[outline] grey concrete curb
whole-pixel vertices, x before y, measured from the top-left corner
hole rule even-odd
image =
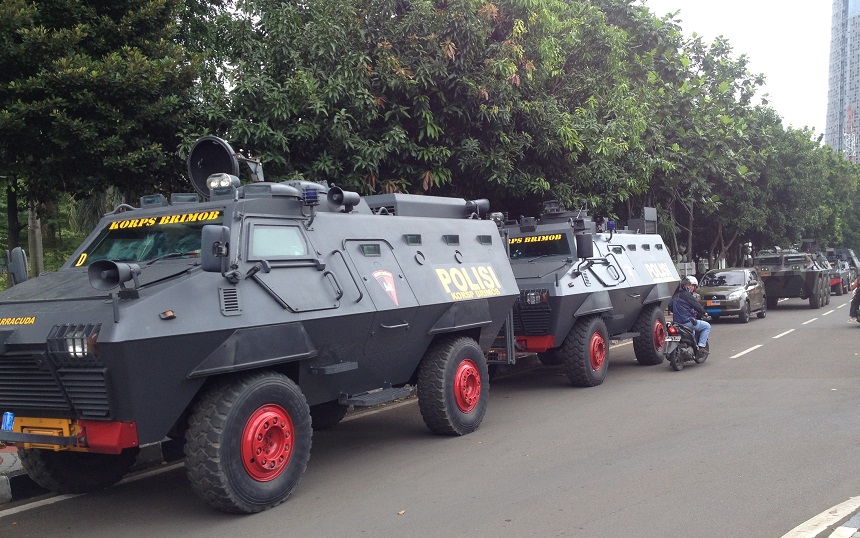
[[[23,500],[40,495],[51,493],[35,483],[24,470],[19,470],[6,475],[0,475],[0,504]],[[128,474],[140,471],[169,462],[177,461],[183,457],[183,440],[168,440],[163,442],[142,447],[136,461]]]

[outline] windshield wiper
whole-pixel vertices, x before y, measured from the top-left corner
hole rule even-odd
[[[532,263],[539,259],[544,257],[551,256],[551,254],[542,254],[528,260],[527,261],[528,263]]]
[[[158,261],[166,259],[173,258],[188,256],[192,256],[199,255],[199,251],[195,250],[194,251],[178,252],[173,252],[165,254],[148,261],[145,265],[148,266],[153,264]]]

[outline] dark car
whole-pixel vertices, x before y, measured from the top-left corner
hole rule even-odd
[[[759,318],[765,318],[767,310],[767,299],[765,293],[764,283],[754,268],[729,268],[709,271],[702,277],[697,294],[702,305],[714,319],[724,316],[738,316],[740,323],[748,323],[752,313],[756,313]]]
[[[848,292],[852,281],[852,271],[848,261],[841,260],[829,261],[831,268],[829,273],[831,290],[832,293],[838,296]]]

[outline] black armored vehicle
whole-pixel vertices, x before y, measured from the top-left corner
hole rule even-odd
[[[776,307],[780,298],[799,298],[807,300],[811,308],[818,309],[829,303],[831,290],[830,279],[831,268],[824,255],[813,248],[807,249],[759,250],[755,259],[755,265],[764,283],[768,309]],[[811,245],[811,242],[804,242],[804,246]]]
[[[568,211],[556,202],[546,203],[541,218],[526,217],[506,226],[509,239],[511,263],[521,292],[513,313],[513,326],[518,352],[535,352],[542,363],[549,365],[562,364],[571,383],[576,386],[594,386],[602,383],[606,375],[609,341],[632,338],[636,357],[639,364],[654,365],[663,362],[663,346],[666,334],[664,311],[679,283],[680,278],[660,235],[656,231],[656,209],[646,207],[644,218],[631,221],[626,230],[616,230],[614,222],[607,221],[605,230],[598,232],[597,225],[585,211]]]
[[[0,412],[5,416],[0,441],[17,445],[24,468],[42,486],[58,492],[84,492],[113,484],[132,466],[140,446],[168,438],[185,439],[185,469],[194,488],[211,506],[227,512],[256,513],[283,502],[301,478],[310,455],[312,430],[337,425],[350,406],[370,406],[410,395],[416,389],[420,411],[430,431],[459,436],[477,429],[488,407],[488,371],[484,353],[493,343],[519,294],[498,224],[486,218],[487,201],[405,195],[360,196],[336,187],[307,182],[239,184],[239,157],[224,140],[205,136],[192,148],[188,169],[199,194],[143,197],[140,207],[121,206],[103,220],[59,271],[21,282],[0,295]]]

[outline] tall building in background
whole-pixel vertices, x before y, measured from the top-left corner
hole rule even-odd
[[[833,0],[827,117],[825,131],[825,143],[842,152],[846,158],[854,162],[858,162],[858,136],[860,136],[860,75],[860,0]]]

